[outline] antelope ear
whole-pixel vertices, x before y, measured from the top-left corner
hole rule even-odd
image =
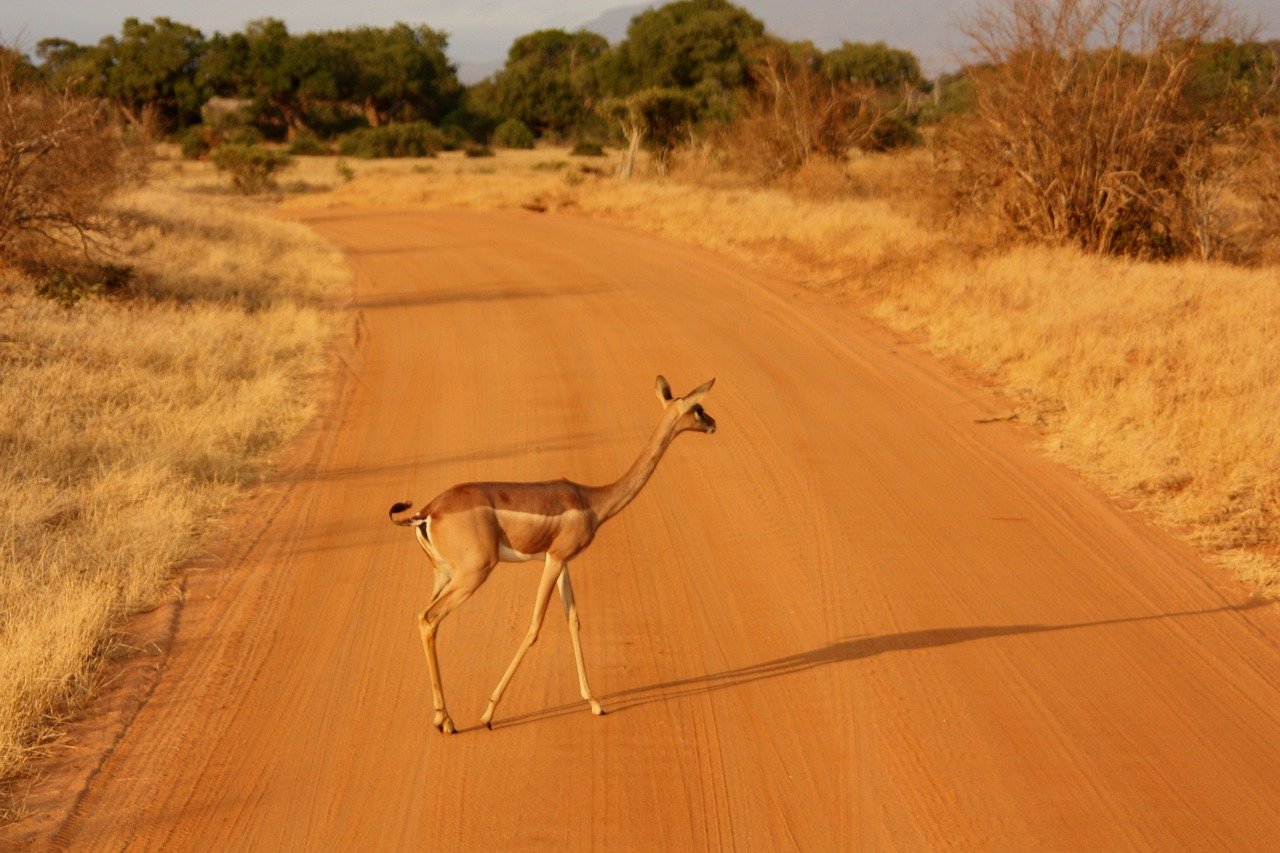
[[[677,402],[681,412],[686,413],[700,403],[702,399],[711,389],[715,381],[714,377],[679,400]]]
[[[673,398],[672,390],[667,380],[661,375],[656,376],[655,389],[658,397],[665,407]]]

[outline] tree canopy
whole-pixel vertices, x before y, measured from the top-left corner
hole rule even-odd
[[[588,116],[598,92],[591,66],[608,50],[608,42],[601,36],[583,30],[573,34],[556,28],[534,32],[519,38],[511,45],[506,64],[494,81],[496,102],[505,115],[519,120],[541,135],[550,134],[563,136],[581,125]]]

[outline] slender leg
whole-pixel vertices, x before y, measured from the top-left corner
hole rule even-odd
[[[428,606],[418,617],[419,629],[428,666],[433,697],[434,717],[433,724],[437,729],[441,729],[446,716],[437,656],[435,652],[434,637],[435,632],[430,627],[428,616],[431,606],[437,603],[450,577],[449,573],[436,566],[432,593]]]
[[[465,587],[458,587],[448,584],[439,594],[436,601],[419,616],[419,626],[431,679],[435,713],[433,725],[443,733],[452,734],[456,729],[446,710],[438,660],[436,652],[435,636],[440,623],[449,612],[469,598],[474,589]]]
[[[588,701],[593,714],[599,716],[605,713],[598,701],[593,698],[587,680],[585,664],[579,634],[580,624],[569,573],[569,567],[566,562],[558,580],[558,588],[564,607],[570,633],[578,674],[582,698]]]
[[[495,710],[506,687],[529,647],[536,641],[553,588],[564,567],[563,562],[548,553],[543,574],[540,580],[531,623],[527,632],[507,670],[492,694],[486,710],[482,716],[482,721],[491,729],[491,721]]]

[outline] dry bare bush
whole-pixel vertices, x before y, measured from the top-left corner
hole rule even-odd
[[[1236,154],[1218,144],[1250,118],[1249,105],[1225,98],[1209,102],[1188,97],[1196,53],[1209,40],[1223,36],[1232,22],[1219,4],[1208,0],[1006,0],[985,8],[964,28],[977,47],[971,74],[977,92],[974,120],[953,127],[946,139],[959,164],[964,202],[997,212],[1018,232],[1052,242],[1073,243],[1091,252],[1159,256],[1187,254],[1209,257],[1223,254],[1225,231],[1220,202],[1238,164]]]
[[[815,68],[790,54],[784,47],[769,47],[760,52],[753,67],[756,96],[747,113],[731,131],[726,145],[744,165],[771,177],[796,171],[814,157],[839,158],[862,141],[870,139],[887,116],[872,85],[832,80]]]
[[[104,102],[75,94],[69,89],[55,90],[45,87],[36,77],[22,74],[18,52],[0,49],[0,261],[40,275],[50,271],[78,265],[103,249],[107,240],[116,234],[119,221],[105,202],[139,175],[137,163],[110,119]]]

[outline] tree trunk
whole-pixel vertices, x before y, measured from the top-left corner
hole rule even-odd
[[[620,179],[624,180],[629,179],[632,175],[637,154],[644,130],[638,121],[633,123],[623,123],[623,130],[628,142],[628,148],[623,160],[619,174]]]
[[[373,98],[368,96],[363,103],[363,111],[367,121],[371,127],[376,128],[381,126],[381,115]]]

